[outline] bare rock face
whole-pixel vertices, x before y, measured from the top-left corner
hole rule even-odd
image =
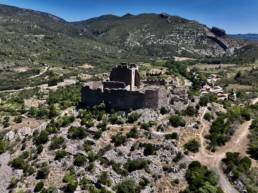
[[[222,29],[216,27],[212,27],[212,29],[210,31],[217,36],[222,37],[226,36],[226,31]]]
[[[9,153],[5,153],[0,155],[0,164],[1,162],[0,171],[1,171],[0,174],[0,192],[3,193],[7,193],[8,191],[8,189],[7,189],[9,185],[12,175],[12,169],[9,165],[8,167],[8,163],[10,160],[10,155]]]

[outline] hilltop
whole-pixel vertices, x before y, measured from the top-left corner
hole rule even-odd
[[[177,55],[200,56],[220,56],[233,54],[234,50],[244,45],[242,41],[236,40],[231,38],[226,35],[225,31],[217,28],[213,28],[211,29],[206,26],[195,21],[185,19],[181,17],[168,15],[164,13],[160,14],[148,13],[150,14],[145,14],[135,15],[127,14],[121,17],[113,15],[106,15],[74,23],[78,27],[82,28],[84,32],[90,33],[99,41],[114,45],[124,49],[145,55],[154,55],[162,56]]]
[[[0,5],[0,29],[1,33],[0,38],[3,49],[1,52],[1,60],[3,64],[7,64],[42,63],[47,62],[63,64],[75,64],[93,60],[94,59],[95,63],[110,62],[116,58],[119,59],[124,58],[132,60],[136,58],[155,57],[187,56],[196,57],[218,57],[226,55],[232,55],[234,51],[246,44],[244,40],[235,39],[222,33],[219,29],[215,28],[210,29],[205,25],[176,16],[172,16],[167,14],[152,14],[154,13],[135,15],[127,14],[123,16],[106,15],[78,22],[68,22],[61,18],[48,13],[4,5]],[[22,56],[17,59],[17,55]]]

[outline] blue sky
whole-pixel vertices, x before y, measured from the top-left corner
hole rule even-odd
[[[70,21],[76,21],[98,16],[100,15],[107,14],[123,15],[127,13],[139,14],[140,13],[151,12],[158,13],[165,12],[174,15],[178,15],[189,19],[193,19],[210,26],[215,26],[223,28],[229,33],[258,33],[258,0],[0,0],[0,3],[38,10],[48,12]]]

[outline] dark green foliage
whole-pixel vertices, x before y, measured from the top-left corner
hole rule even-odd
[[[107,172],[102,172],[98,177],[98,182],[102,184],[107,186],[111,186],[112,182],[112,181]]]
[[[253,158],[257,160],[258,160],[258,119],[254,119],[250,127],[250,132],[251,132],[249,136],[250,141],[249,144],[248,152],[252,157]]]
[[[195,161],[189,165],[189,166],[186,173],[186,179],[189,185],[186,190],[183,191],[183,193],[198,193],[202,192],[219,193],[223,193],[223,192],[219,186],[218,188],[218,177],[212,172],[208,170],[206,166],[202,166],[199,162]]]
[[[169,113],[171,111],[169,109],[165,107],[161,107],[160,112],[162,115]]]
[[[56,124],[57,127],[65,127],[69,126],[73,121],[74,123],[75,117],[73,116],[69,116],[65,115],[63,116],[58,118],[55,124]]]
[[[22,116],[17,116],[16,118],[15,116],[14,122],[19,123],[23,122],[22,121],[23,116],[22,118]]]
[[[4,128],[6,128],[10,126],[9,120],[10,122],[10,117],[4,117],[3,124]]]
[[[51,106],[57,103],[59,104],[61,109],[65,109],[71,106],[73,106],[77,105],[80,101],[80,93],[81,87],[77,85],[73,86],[69,86],[64,88],[61,88],[55,91],[50,92],[49,95],[48,100],[47,98],[47,103]]]
[[[116,192],[119,193],[139,193],[140,191],[140,189],[136,183],[133,179],[125,179],[116,186]]]
[[[43,179],[47,178],[49,171],[49,169],[47,165],[44,166],[38,170],[37,174],[36,175],[36,179]]]
[[[126,135],[127,138],[138,138],[138,134],[139,136],[137,129],[138,128],[134,128],[130,130]]]
[[[119,146],[125,143],[127,139],[126,136],[125,136],[121,133],[119,133],[113,136],[112,137],[112,144],[113,142],[115,146]]]
[[[127,118],[127,122],[130,123],[134,123],[135,122],[140,118],[141,114],[134,112],[130,114],[129,114]]]
[[[197,111],[196,111],[195,107],[191,106],[188,106],[185,111],[184,113],[189,116],[193,116],[196,115]]]
[[[68,138],[73,139],[82,139],[86,137],[87,135],[85,129],[81,127],[73,127],[69,128],[68,134]]]
[[[27,162],[27,158],[28,159],[30,155],[29,152],[26,151],[24,152],[19,156],[12,160],[9,164],[15,169],[22,169],[25,175],[30,175],[34,173],[34,168],[28,164],[30,163]]]
[[[225,170],[225,171],[228,175],[231,172],[233,172],[233,176],[234,175],[238,176],[238,173],[248,172],[250,170],[252,162],[251,161],[248,157],[246,157],[240,158],[240,157],[239,153],[233,153],[229,152],[226,154],[226,158],[225,158],[222,160],[223,162],[227,167]]]
[[[67,183],[66,187],[65,188],[67,192],[74,192],[76,189],[78,185],[77,177],[74,169],[71,169],[67,171],[63,179],[63,182]]]
[[[41,131],[38,135],[34,137],[34,143],[37,145],[44,144],[48,142],[48,135],[49,135],[47,131],[46,130],[42,130],[44,131]]]
[[[52,186],[45,189],[45,188],[42,189],[40,193],[58,193],[58,189],[55,187]]]
[[[128,175],[128,171],[126,169],[122,168],[120,163],[117,163],[113,162],[112,165],[112,169],[118,174],[123,176],[127,176]]]
[[[57,116],[59,115],[57,114],[59,114],[57,109],[56,109],[55,105],[51,105],[49,109],[49,114],[48,115],[49,119],[51,119]]]
[[[11,166],[16,169],[24,169],[28,166],[27,165],[25,161],[24,158],[23,158],[20,156],[14,159],[10,162]]]
[[[217,96],[215,94],[209,93],[210,94],[206,94],[202,96],[201,97],[199,103],[200,106],[207,106],[208,103],[215,102],[217,100]]]
[[[42,144],[38,145],[37,146],[37,154],[39,154],[43,151],[43,147],[44,148]]]
[[[89,140],[85,140],[83,146],[84,151],[87,152],[91,151],[92,149],[92,145],[96,144],[95,143]]]
[[[195,61],[181,61],[169,60],[165,65],[168,69],[170,73],[175,74],[179,74],[186,77],[187,75],[187,67],[188,67],[195,64],[197,62]]]
[[[87,157],[84,155],[80,154],[76,154],[74,158],[74,165],[78,166],[82,166],[85,165],[86,161],[87,161]]]
[[[148,178],[143,177],[142,176],[141,182],[140,180],[139,184],[142,190],[143,189],[151,182],[147,179]]]
[[[256,193],[258,190],[258,179],[257,181],[258,174],[257,170],[255,170],[251,168],[252,162],[248,157],[241,157],[239,153],[235,153],[229,152],[226,154],[226,158],[222,159],[224,171],[232,182],[239,180],[242,182],[248,193]]]
[[[87,160],[88,159],[89,160],[89,162],[93,162],[97,159],[97,155],[92,151],[88,152]]]
[[[210,101],[209,102],[209,97],[206,95],[205,95],[201,97],[200,100],[199,105],[202,106],[207,106],[207,105]]]
[[[112,113],[109,119],[109,120],[111,124],[123,124],[124,122],[121,115],[118,113],[113,113],[113,115]]]
[[[173,139],[178,140],[178,134],[174,132],[175,133],[167,134],[165,135],[165,139],[169,140],[167,139]]]
[[[61,147],[62,146],[64,142],[64,138],[61,136],[54,136],[51,141],[49,148],[51,150],[57,149]]]
[[[55,154],[55,160],[60,160],[64,158],[67,154],[68,153],[64,150],[57,150]]]
[[[6,141],[5,140],[0,138],[0,154],[4,153],[6,150]]]
[[[124,166],[124,168],[126,168],[128,172],[131,172],[137,170],[146,169],[148,165],[148,163],[145,159],[139,158],[138,159],[132,160],[129,159]]]
[[[244,121],[249,119],[248,113],[249,114],[245,109],[239,107],[235,107],[230,109],[229,109],[227,113],[222,113],[218,115],[217,119],[213,122],[210,130],[210,134],[206,137],[210,140],[209,148],[213,150],[218,146],[221,146],[225,144],[231,137],[237,127],[237,125],[236,124],[233,128],[234,123],[236,123]]]
[[[38,192],[42,190],[44,186],[44,183],[41,181],[39,182],[35,185],[34,192]]]
[[[210,121],[211,121],[212,117],[213,118],[211,114],[212,113],[205,113],[204,118],[205,120]]]
[[[145,122],[141,123],[141,129],[147,130],[153,126],[154,124],[155,126],[155,123],[151,121],[147,122]]]
[[[191,152],[196,153],[199,151],[200,146],[199,142],[195,140],[192,140],[190,141],[184,145],[184,148]]]
[[[170,124],[174,127],[180,127],[178,126],[183,127],[184,127],[186,123],[185,121],[181,116],[177,115],[171,115],[169,118],[169,120]]]
[[[175,158],[172,160],[177,163],[178,162],[183,158],[183,153],[181,152],[177,152]]]
[[[147,144],[140,144],[141,147],[144,147],[144,153],[143,151],[145,157],[146,156],[147,156],[155,154],[155,153],[157,149],[155,145],[153,144],[145,143]]]

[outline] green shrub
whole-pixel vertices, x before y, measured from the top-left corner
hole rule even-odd
[[[74,160],[74,165],[78,166],[82,166],[85,165],[86,161],[87,161],[87,157],[84,155],[80,154],[76,154]]]
[[[199,151],[200,146],[199,142],[195,140],[192,140],[190,141],[184,145],[184,148],[191,152],[196,153]]]
[[[184,127],[186,123],[185,121],[181,116],[177,115],[174,115],[170,116],[169,120],[170,124],[174,127],[180,127],[178,126]]]
[[[125,136],[121,133],[119,133],[113,136],[112,137],[112,143],[116,144],[115,145],[115,146],[119,146],[125,143],[127,139],[126,136]]]
[[[85,129],[81,127],[71,127],[70,129],[69,127],[68,134],[68,138],[73,139],[82,139],[86,137],[87,135]]]
[[[116,192],[119,193],[138,193],[140,192],[140,188],[139,187],[133,179],[125,179],[116,186]]]
[[[122,168],[120,163],[117,163],[113,162],[112,165],[112,169],[118,174],[123,176],[127,176],[128,175],[128,171],[126,169]]]
[[[142,115],[136,112],[132,112],[134,113],[129,114],[127,118],[127,122],[129,123],[133,123],[137,121],[141,116]]]
[[[89,153],[88,151],[87,159],[90,161],[88,162],[93,162],[97,159],[97,155],[92,151],[91,151]]]
[[[6,144],[5,140],[1,139],[0,140],[0,154],[4,153],[6,150]]]
[[[151,121],[148,122],[146,123],[147,122],[141,123],[141,129],[147,130],[153,126],[154,124],[155,126],[155,123]]]
[[[73,170],[75,169],[70,169],[65,175],[63,179],[63,182],[67,183],[67,184],[65,188],[66,191],[69,192],[74,192],[76,189],[78,185],[78,183],[75,171]]]
[[[22,118],[22,116],[17,116],[16,118],[15,116],[14,122],[19,123],[23,122],[22,121],[23,116]]]
[[[14,159],[10,162],[11,166],[15,169],[24,169],[28,166],[27,165],[25,161],[24,158],[23,158],[20,156]]]
[[[128,172],[131,172],[137,170],[146,169],[148,165],[148,163],[145,159],[139,158],[138,159],[132,160],[129,159],[129,161],[128,159],[124,166],[124,168],[126,168]]]
[[[41,181],[39,182],[35,185],[34,192],[38,192],[42,190],[44,186],[44,183]]]
[[[40,169],[39,169],[36,175],[36,179],[43,179],[47,178],[49,171],[49,170],[48,166],[44,166]]]
[[[134,128],[130,130],[126,135],[127,138],[138,138],[138,133],[137,128]]]
[[[165,107],[161,107],[160,112],[162,115],[169,113],[171,111],[169,109]]]
[[[204,118],[205,120],[210,121],[211,121],[212,117],[213,118],[211,114],[212,113],[205,113]]]
[[[140,145],[144,147],[144,153],[143,151],[145,157],[146,156],[147,156],[155,154],[156,150],[156,149],[155,145],[147,143],[146,144],[142,144]]]
[[[64,150],[57,150],[55,154],[55,160],[60,160],[64,158],[67,154],[68,153]]]
[[[51,150],[57,149],[61,147],[62,146],[64,142],[64,138],[61,136],[54,136],[51,141],[49,148]]]
[[[191,192],[195,193],[206,192],[211,192],[211,190],[215,193],[224,193],[218,185],[218,176],[214,173],[208,170],[206,166],[202,166],[199,162],[195,161],[193,161],[188,167],[185,177],[189,185],[187,189],[183,191],[183,193],[187,193]]]
[[[45,130],[42,131],[38,134],[40,135],[37,135],[34,139],[34,143],[37,145],[44,144],[48,142],[48,132]]]
[[[98,177],[98,182],[102,184],[107,186],[111,186],[112,182],[112,181],[107,172],[102,172]]]
[[[178,134],[176,132],[172,132],[174,133],[168,134],[165,135],[165,139],[169,140],[167,139],[173,139],[178,140]]]
[[[124,122],[121,116],[121,115],[118,114],[118,113],[115,113],[111,114],[111,115],[109,119],[109,122],[112,124],[123,124]]]
[[[209,102],[209,97],[205,95],[201,97],[200,100],[199,105],[202,106],[207,106],[207,105],[210,101]]]
[[[258,190],[258,171],[252,168],[252,163],[251,159],[246,156],[244,157],[237,153],[228,152],[227,154],[226,152],[226,156],[227,157],[222,160],[224,173],[228,176],[231,183],[234,183],[240,180],[242,184],[241,189],[246,189],[248,193],[256,193]]]
[[[249,137],[250,141],[249,143],[248,152],[251,156],[253,158],[256,160],[258,160],[258,119],[254,119],[250,127],[250,133]]]
[[[188,106],[184,112],[185,114],[189,116],[193,116],[196,115],[197,111],[196,110],[193,106]]]

